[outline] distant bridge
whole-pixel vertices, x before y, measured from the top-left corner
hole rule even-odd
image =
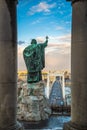
[[[64,99],[63,98],[63,93],[61,84],[59,80],[56,80],[53,84],[50,94],[49,99],[49,103],[52,110],[52,113],[56,112],[56,114],[59,114],[62,115],[60,114],[65,115],[70,115],[71,111],[71,106],[70,106],[66,104]]]
[[[59,106],[63,105],[63,96],[61,84],[60,82],[56,80],[53,84],[49,98],[49,101],[51,106]]]
[[[46,94],[48,99],[49,99],[50,91],[51,93],[50,86],[51,88],[50,83],[50,78],[51,76],[55,77],[53,82],[57,81],[56,80],[60,83],[62,90],[63,100],[65,100],[65,85],[64,74],[62,73],[48,73],[47,76],[47,85]],[[58,79],[57,80],[57,78],[58,78]]]

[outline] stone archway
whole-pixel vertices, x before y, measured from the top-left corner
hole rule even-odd
[[[0,120],[0,129],[7,129],[11,130],[12,129],[17,130],[21,127],[16,123],[16,98],[17,70],[17,61],[16,63],[17,57],[17,52],[16,54],[17,49],[16,28],[16,4],[17,0],[0,0]],[[64,127],[64,130],[70,130],[74,129],[79,130],[87,130],[87,81],[87,72],[86,74],[87,66],[87,53],[86,55],[87,49],[87,4],[87,0],[72,0],[73,8],[72,35],[72,62],[72,68],[71,66],[72,72],[72,117],[71,122],[67,123]],[[66,0],[69,1],[71,0]]]

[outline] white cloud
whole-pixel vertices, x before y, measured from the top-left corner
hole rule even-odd
[[[36,39],[38,43],[43,43],[45,40],[45,38],[43,37],[37,37]]]
[[[56,26],[56,30],[62,30],[64,28],[61,26]]]
[[[45,67],[47,70],[60,70],[69,69],[70,71],[71,61],[71,57],[70,53],[66,54],[68,53],[62,54],[57,52],[57,53],[52,52],[48,54],[47,54],[45,58],[46,62]]]
[[[23,51],[25,47],[22,45],[18,45],[18,70],[26,70],[26,68],[23,57]]]
[[[31,7],[28,13],[29,15],[33,15],[33,14],[42,12],[49,13],[50,13],[51,9],[55,7],[56,5],[56,3],[50,4],[49,4],[46,2],[40,2],[39,4]]]
[[[66,44],[68,43],[64,44],[59,44],[49,45],[46,49],[46,54],[51,53],[57,54],[55,53],[60,54],[70,54],[70,44]]]
[[[69,44],[71,43],[71,35],[69,34],[61,36],[50,36],[49,39],[50,37],[50,42],[54,43],[52,42],[54,42],[58,44],[70,43]]]
[[[32,22],[32,24],[36,24],[40,23],[40,22],[39,18],[38,20]]]
[[[71,48],[70,44],[56,44],[58,45],[54,44],[54,46],[52,45],[51,47],[51,45],[47,47],[45,53],[46,51],[45,55],[46,63],[45,67],[48,71],[48,69],[53,70],[58,70],[69,69],[70,71],[71,61]]]
[[[64,43],[70,44],[71,42],[71,34],[65,34],[67,35],[57,36],[48,36],[49,38],[49,44],[56,44],[54,43],[59,44],[66,44]],[[38,42],[44,42],[45,40],[45,38],[41,36],[42,37],[38,37],[36,38]]]

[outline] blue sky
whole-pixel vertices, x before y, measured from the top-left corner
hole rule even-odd
[[[59,48],[60,48],[60,51],[65,46],[70,45],[71,39],[71,10],[71,4],[70,2],[66,2],[66,0],[19,0],[19,2],[17,8],[17,14],[18,32],[18,41],[23,41],[19,43],[26,43],[22,45],[18,48],[22,48],[24,46],[25,46],[30,43],[31,39],[35,38],[39,41],[38,42],[44,41],[45,36],[49,36],[49,48],[45,51],[48,52],[52,52],[54,55],[55,47],[58,52]],[[62,46],[61,49],[59,46],[61,45]],[[22,49],[18,49],[20,50]],[[70,51],[69,52],[70,54]]]
[[[71,4],[70,2],[66,2],[66,0],[19,0],[18,9],[18,41],[24,41],[29,42],[32,38],[41,37],[45,37],[47,34],[50,38],[50,36],[55,36],[53,37],[69,34],[71,31]]]

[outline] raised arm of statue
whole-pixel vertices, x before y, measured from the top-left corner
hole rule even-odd
[[[45,48],[48,44],[48,36],[46,36],[46,40],[43,44]]]

